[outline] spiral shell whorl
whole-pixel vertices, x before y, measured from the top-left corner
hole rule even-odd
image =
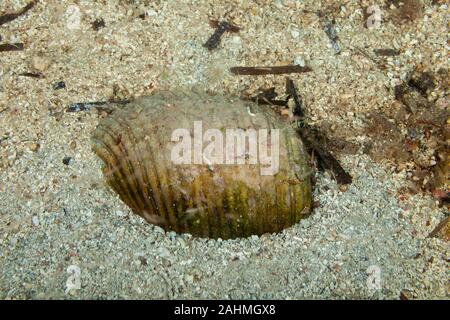
[[[104,162],[103,172],[108,183],[126,204],[149,222],[179,233],[187,232],[196,236],[227,239],[279,231],[294,224],[311,211],[311,189],[307,156],[302,143],[291,128],[285,125],[268,112],[253,104],[248,105],[236,98],[211,96],[194,93],[161,92],[153,96],[142,98],[122,109],[116,111],[101,121],[93,134],[93,150]],[[215,128],[223,130],[227,128],[280,128],[280,142],[279,171],[276,175],[260,176],[260,165],[176,165],[171,162],[170,151],[172,146],[171,133],[178,128],[192,128],[193,121],[202,121],[204,129]],[[248,106],[252,108],[253,117],[249,113]]]

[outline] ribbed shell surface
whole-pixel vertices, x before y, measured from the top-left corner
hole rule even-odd
[[[302,142],[291,127],[283,122],[270,112],[255,104],[235,98],[195,93],[160,92],[152,96],[141,98],[101,120],[93,135],[93,150],[104,162],[103,172],[107,182],[126,204],[149,222],[179,233],[187,232],[196,236],[226,239],[277,232],[296,223],[311,211],[311,190],[309,160]],[[172,151],[176,142],[172,141],[172,135],[175,129],[186,128],[194,138],[194,121],[201,121],[203,133],[209,129],[217,129],[225,134],[227,129],[269,129],[279,129],[279,169],[275,175],[261,175],[261,164],[176,164],[171,160]]]

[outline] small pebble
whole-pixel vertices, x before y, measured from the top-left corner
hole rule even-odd
[[[161,247],[158,249],[159,255],[160,257],[164,257],[166,258],[170,256],[170,254],[169,250],[163,247]]]
[[[50,58],[45,56],[34,56],[31,62],[33,70],[34,69],[37,71],[42,72],[48,69],[52,62]]]
[[[141,265],[145,266],[149,263],[147,263],[147,259],[145,257],[141,256],[139,256],[138,259],[139,260]]]
[[[60,82],[55,82],[57,83],[53,84],[53,88],[54,90],[58,90],[61,89],[66,88],[65,82],[63,81],[58,81]]]
[[[93,30],[97,31],[102,28],[106,26],[104,20],[102,18],[95,20],[92,24],[92,26]]]
[[[185,248],[186,246],[186,242],[180,237],[178,237],[177,240],[181,248]]]
[[[294,64],[299,66],[304,67],[306,66],[306,62],[304,58],[300,56],[296,57],[294,60]]]
[[[33,216],[32,218],[32,222],[34,226],[38,226],[39,224],[39,220],[38,216]]]
[[[72,159],[72,158],[67,156],[65,157],[64,157],[62,161],[64,163],[62,164],[69,165]]]
[[[293,30],[292,32],[291,30],[291,35],[294,39],[298,38],[300,34],[297,30]]]
[[[40,146],[40,145],[41,144],[34,142],[30,145],[30,150],[33,152],[37,152],[39,150]]]

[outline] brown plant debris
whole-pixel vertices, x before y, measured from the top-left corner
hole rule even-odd
[[[214,32],[204,45],[208,50],[212,50],[218,46],[220,42],[222,35],[226,32],[237,32],[241,29],[239,27],[231,24],[225,21],[212,20],[211,19],[210,24],[213,28],[216,28],[215,32]]]
[[[0,52],[13,51],[20,51],[24,49],[24,44],[22,43],[15,43],[9,44],[11,43],[6,43],[4,44],[0,44]]]
[[[29,3],[24,7],[18,11],[14,13],[5,14],[0,16],[0,25],[2,25],[9,22],[14,20],[20,16],[24,14],[35,6],[37,2],[37,0],[33,1],[32,1]]]
[[[365,131],[368,136],[372,138],[368,151],[368,154],[376,161],[380,161],[386,159],[395,159],[395,161],[403,163],[412,158],[405,145],[405,139],[403,135],[395,122],[387,117],[383,114],[374,112],[368,115],[368,122]]]
[[[311,72],[312,70],[309,66],[304,67],[297,65],[288,65],[284,66],[278,66],[256,67],[234,67],[230,68],[231,72],[236,75],[258,75],[279,74],[283,74],[300,73]]]
[[[436,86],[435,79],[431,73],[427,72],[416,72],[411,75],[410,81],[409,79],[408,84],[408,85],[413,88],[420,92],[423,95],[427,95],[429,90],[433,90]]]
[[[394,6],[395,10],[392,14],[392,19],[398,23],[415,21],[423,15],[423,4],[421,0],[386,0],[386,7]]]
[[[289,97],[285,100],[275,99],[279,96],[276,92],[274,87],[271,87],[271,88],[263,90],[262,92],[258,94],[254,97],[251,97],[250,100],[255,102],[260,105],[271,105],[287,107]]]
[[[286,92],[289,96],[293,98],[295,105],[293,113],[295,115],[293,116],[304,117],[304,114],[302,108],[303,108],[303,104],[301,98],[297,93],[297,91],[294,83],[291,79],[287,78],[286,81]]]
[[[403,20],[413,21],[419,18],[423,15],[423,5],[421,0],[404,0],[400,2],[399,14],[398,12],[398,14],[400,19]]]
[[[450,218],[448,215],[444,220],[439,223],[428,236],[429,237],[438,237],[443,239],[446,241],[450,241]]]
[[[450,124],[447,123],[442,136],[442,140],[440,148],[435,152],[437,163],[433,170],[434,181],[435,183],[433,193],[434,198],[439,201],[441,205],[446,205],[450,204],[450,148],[449,144],[450,138]]]
[[[428,101],[426,97],[422,96],[424,95],[414,87],[410,86],[407,82],[394,87],[394,92],[395,98],[404,104],[407,108],[410,113],[416,113],[424,109],[430,109],[432,104]]]
[[[84,102],[74,103],[70,105],[66,108],[66,112],[74,112],[87,111],[93,108],[96,108],[100,110],[105,110],[105,111],[109,110],[108,105],[119,104],[117,105],[122,105],[130,103],[130,100],[122,100],[120,101],[104,101]]]
[[[0,110],[0,114],[10,109],[9,105],[8,107],[1,108]],[[1,141],[3,139],[0,139],[0,143]]]
[[[300,135],[306,146],[317,158],[319,167],[323,169],[327,169],[331,171],[338,184],[344,185],[352,183],[352,177],[342,167],[336,158],[323,146],[327,145],[323,143],[323,137],[316,129],[306,125],[302,128],[297,130],[298,134]]]
[[[375,161],[386,160],[394,161],[398,170],[405,170],[410,182],[409,192],[416,193],[421,191],[431,193],[440,205],[448,204],[450,195],[449,187],[450,175],[449,149],[450,135],[450,114],[445,106],[448,100],[446,93],[448,86],[448,74],[447,70],[441,70],[436,74],[424,71],[420,68],[416,68],[403,83],[394,88],[394,93],[397,100],[387,112],[387,115],[375,113],[368,115],[369,122],[365,130],[367,136],[371,137],[369,153]]]
[[[316,128],[311,127],[307,124],[302,122],[301,127],[297,128],[297,132],[304,142],[309,152],[315,155],[320,169],[326,169],[331,171],[338,184],[344,185],[352,183],[352,178],[342,167],[338,161],[328,150],[332,144],[327,137]],[[286,92],[287,96],[286,100],[277,100],[278,95],[274,87],[264,90],[255,97],[249,99],[260,104],[275,105],[287,107],[288,105],[288,101],[292,98],[294,101],[294,116],[304,117],[303,106],[301,97],[298,94],[294,82],[290,79],[286,77]],[[341,145],[341,149],[345,149]],[[287,109],[282,109],[283,111]]]
[[[94,31],[97,31],[102,28],[106,26],[104,21],[101,17],[100,19],[96,19],[93,23],[92,21],[92,27]]]
[[[409,300],[408,295],[407,297],[407,292],[406,290],[402,290],[400,293],[400,297],[399,295],[400,300]]]
[[[396,56],[400,54],[400,53],[398,50],[390,48],[382,48],[378,49],[374,49],[374,51],[375,55],[380,56]]]
[[[373,57],[364,50],[361,48],[355,47],[356,53],[361,55],[365,57],[371,61],[381,70],[382,70],[386,69],[386,65],[382,62],[381,62],[377,59]]]
[[[43,74],[39,73],[26,72],[24,73],[20,73],[19,76],[29,77],[32,78],[36,78],[41,79],[45,77]]]

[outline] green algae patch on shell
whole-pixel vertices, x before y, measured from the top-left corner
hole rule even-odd
[[[226,239],[277,232],[296,223],[311,212],[311,186],[308,156],[302,142],[291,127],[280,120],[277,116],[255,104],[246,102],[234,97],[214,96],[198,93],[160,92],[150,96],[140,98],[102,119],[92,135],[93,151],[104,161],[103,172],[108,184],[133,211],[149,222],[179,233],[190,233],[195,236]],[[242,141],[246,142],[244,153],[239,153],[237,146],[239,142],[237,136],[227,141],[228,130],[238,130],[246,134],[257,132],[258,144],[253,148],[245,135]],[[192,145],[192,152],[175,153],[184,157],[184,163],[174,159],[174,148],[178,147]],[[224,138],[212,154],[198,153],[194,150],[205,151],[222,133]],[[268,150],[269,162],[262,162],[261,150],[265,144]],[[275,161],[278,165],[272,174],[267,174],[267,170]],[[175,132],[189,133],[184,138],[174,139]],[[214,139],[205,141],[206,132],[215,132]],[[224,156],[211,161],[211,155],[217,155],[223,151]],[[278,131],[278,141],[274,138]]]

